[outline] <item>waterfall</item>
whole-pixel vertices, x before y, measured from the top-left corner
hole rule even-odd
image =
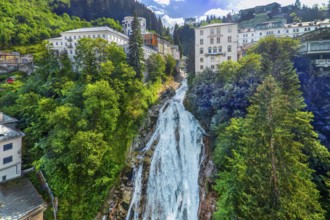
[[[183,101],[187,88],[187,82],[184,80],[181,87],[176,91],[176,95],[160,110],[157,126],[154,133],[146,146],[140,156],[142,161],[146,151],[150,149],[154,143],[156,143],[149,170],[149,174],[147,182],[146,195],[143,196],[146,199],[142,199],[143,178],[143,163],[134,169],[134,190],[126,220],[136,220],[140,219],[147,220],[198,220],[199,194],[198,178],[201,161],[201,153],[203,145],[202,138],[204,132],[199,123],[183,106]]]

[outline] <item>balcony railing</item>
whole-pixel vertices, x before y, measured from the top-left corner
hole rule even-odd
[[[323,67],[327,68],[325,67],[330,67],[330,59],[315,59],[317,60],[313,60],[312,63],[313,64],[317,67]]]
[[[227,52],[217,52],[215,53],[205,53],[206,56],[211,56],[220,55],[224,55],[225,57],[226,53]]]

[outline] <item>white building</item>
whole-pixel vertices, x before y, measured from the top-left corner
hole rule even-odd
[[[244,46],[258,41],[262,38],[266,36],[272,35],[278,37],[290,37],[295,38],[311,31],[313,31],[320,28],[326,27],[330,27],[330,23],[329,18],[328,20],[316,22],[304,22],[298,23],[286,24],[282,27],[274,28],[270,25],[269,28],[265,29],[255,30],[257,29],[242,29],[238,31],[238,46]]]
[[[134,19],[134,17],[130,16],[126,16],[122,22],[122,25],[124,33],[128,36],[130,36],[132,32],[132,23]],[[140,23],[141,34],[145,34],[146,32],[146,19],[142,17],[138,17],[138,19]]]
[[[25,134],[16,129],[14,124],[17,120],[5,115],[0,111],[0,183],[21,176],[22,151],[22,138]]]
[[[213,70],[217,70],[217,65],[227,60],[237,61],[237,46],[238,25],[233,23],[217,23],[200,27],[195,29],[195,73],[201,72],[207,68]]]
[[[105,27],[98,27],[82,28],[68,31],[64,32],[61,33],[61,37],[49,39],[48,41],[53,45],[54,49],[59,51],[60,52],[66,50],[70,59],[73,60],[75,55],[75,50],[78,43],[78,40],[82,38],[100,38],[104,39],[109,42],[109,43],[114,42],[121,46],[128,44],[129,39],[126,35],[108,27],[104,26]]]

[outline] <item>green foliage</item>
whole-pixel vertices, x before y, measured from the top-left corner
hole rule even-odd
[[[70,17],[66,14],[59,16],[52,12],[47,4],[47,1],[39,0],[14,0],[12,1],[1,1],[0,4],[1,11],[0,26],[1,31],[0,34],[0,49],[7,49],[13,46],[31,45],[39,43],[43,40],[59,35],[59,33],[66,30],[73,29],[91,25],[77,17]]]
[[[125,54],[122,48],[99,39],[82,39],[78,42],[76,57],[77,72],[72,71],[72,64],[66,54],[60,54],[48,49],[45,44],[38,57],[37,62],[38,68],[33,74],[25,79],[19,79],[12,84],[7,84],[5,89],[6,93],[0,93],[0,102],[1,110],[20,119],[19,127],[26,133],[24,159],[27,165],[35,164],[36,168],[44,171],[53,192],[59,199],[59,206],[58,219],[85,219],[94,219],[109,190],[115,183],[120,171],[124,167],[127,150],[136,134],[141,121],[148,107],[156,101],[157,91],[160,85],[151,83],[145,85],[137,78],[134,69],[128,65]]]
[[[302,151],[307,148],[317,148],[322,151],[329,154],[325,148],[319,144],[310,125],[311,119],[311,114],[292,107],[287,95],[280,88],[273,77],[267,77],[253,97],[246,118],[232,121],[231,125],[227,127],[225,133],[220,135],[216,151],[216,159],[224,159],[224,161],[216,160],[221,171],[217,183],[217,189],[220,194],[216,219],[231,219],[236,218],[249,219],[260,217],[267,219],[324,219],[324,213],[318,200],[319,196],[316,186],[312,181],[312,172],[307,163],[308,157]],[[305,138],[301,137],[297,131],[303,131]],[[306,139],[310,140],[309,145],[306,145]]]
[[[128,62],[134,69],[137,74],[138,78],[142,79],[143,75],[144,67],[143,61],[144,57],[143,50],[143,41],[141,33],[140,24],[140,23],[136,15],[134,15],[134,18],[132,24],[132,32],[129,38],[129,47],[128,58]]]
[[[149,81],[154,82],[159,81],[165,78],[165,68],[166,70],[165,62],[163,58],[160,54],[156,53],[150,56],[147,61],[148,80]]]
[[[167,75],[172,76],[176,73],[176,62],[172,55],[166,55],[165,58],[165,71]]]
[[[216,189],[220,195],[216,219],[253,219],[257,218],[274,219],[323,219],[329,215],[329,184],[330,156],[328,150],[320,144],[311,124],[313,118],[312,114],[303,111],[306,107],[300,91],[300,82],[291,62],[296,52],[297,42],[291,39],[278,39],[271,36],[263,39],[242,59],[237,62],[225,62],[220,65],[218,73],[207,71],[196,76],[187,95],[188,106],[202,121],[206,127],[211,129],[217,139],[214,160],[219,171]]]

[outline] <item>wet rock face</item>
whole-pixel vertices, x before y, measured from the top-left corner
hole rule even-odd
[[[200,202],[198,214],[199,219],[204,220],[210,220],[214,219],[212,217],[214,212],[216,208],[216,203],[217,195],[213,189],[211,188],[215,184],[212,178],[212,176],[214,172],[214,165],[211,158],[211,139],[208,137],[204,137],[204,149],[202,157],[202,162],[198,181],[200,186]]]

